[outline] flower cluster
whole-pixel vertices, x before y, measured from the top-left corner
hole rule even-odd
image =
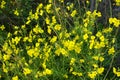
[[[35,9],[31,9],[23,24],[19,25],[13,25],[9,26],[14,30],[10,31],[5,31],[8,27],[4,25],[0,25],[0,79],[22,80],[21,79],[25,80],[29,80],[33,79],[37,80],[44,79],[42,80],[51,79],[49,80],[57,79],[62,80],[67,79],[71,80],[75,79],[78,80],[101,79],[106,78],[104,79],[109,79],[108,74],[112,76],[109,77],[111,78],[115,76],[111,74],[114,74],[118,76],[114,79],[119,79],[120,75],[119,69],[118,72],[114,66],[113,68],[113,72],[114,73],[107,73],[111,69],[105,68],[109,65],[111,66],[112,61],[116,54],[118,50],[117,51],[116,44],[117,44],[116,40],[116,36],[113,36],[114,30],[114,26],[118,28],[120,24],[120,20],[116,18],[109,18],[109,23],[114,25],[109,25],[109,27],[105,28],[101,27],[96,21],[98,18],[102,16],[100,12],[96,10],[95,9],[92,13],[91,11],[87,11],[83,12],[85,14],[80,15],[80,14],[82,10],[77,9],[75,4],[71,2],[69,2],[66,4],[64,0],[48,0],[48,3],[45,4],[41,3],[38,4]],[[14,16],[19,18],[21,14],[19,11],[23,11],[17,8],[13,11]],[[0,5],[0,8],[4,9],[6,6],[4,5],[8,2],[2,1]],[[6,33],[6,36],[2,36],[3,40],[1,39],[1,35],[2,31]],[[87,4],[88,3],[90,2],[87,0]]]

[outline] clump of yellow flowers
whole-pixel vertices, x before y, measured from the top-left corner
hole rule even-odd
[[[100,25],[95,21],[99,18],[102,17],[101,12],[95,10],[92,12],[88,10],[86,5],[84,3],[85,10],[79,9],[75,5],[78,4],[80,8],[81,7],[79,2],[76,1],[76,4],[71,2],[65,2],[65,0],[48,0],[48,3],[44,4],[42,3],[38,3],[35,9],[31,9],[29,12],[28,16],[24,19],[23,20],[23,24],[19,25],[10,23],[13,30],[11,31],[5,31],[9,27],[3,24],[0,24],[0,75],[0,79],[13,80],[49,80],[62,80],[66,79],[71,80],[90,80],[90,79],[94,80],[103,79],[105,80],[114,78],[115,80],[119,79],[120,75],[119,67],[118,70],[114,66],[112,72],[110,72],[112,65],[114,61],[114,58],[117,54],[119,52],[117,48],[117,42],[116,34],[114,37],[115,31],[115,30],[119,28],[120,24],[120,20],[116,18],[109,18],[109,23],[110,25],[106,28]],[[23,14],[19,12],[23,10],[17,9],[17,8],[13,10],[13,14],[15,17],[19,17]],[[6,7],[7,1],[3,0],[0,3],[0,8],[3,9]],[[89,1],[87,0],[87,5],[89,5]],[[3,33],[6,34],[4,37]],[[116,0],[117,3],[120,2]],[[110,66],[109,68],[107,67]],[[116,77],[113,76],[118,76]]]

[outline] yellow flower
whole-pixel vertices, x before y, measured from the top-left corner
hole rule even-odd
[[[49,3],[52,3],[52,0],[49,0]]]
[[[0,74],[0,80],[2,76]]]
[[[99,30],[96,35],[97,37],[101,37],[102,35],[102,34]]]
[[[6,2],[3,0],[2,0],[0,6],[1,10],[2,8],[6,8],[5,7]]]
[[[84,34],[83,37],[84,40],[87,40],[88,38],[88,34]]]
[[[51,33],[52,29],[51,31],[50,27],[48,27],[47,31],[50,35]]]
[[[23,71],[24,75],[27,75],[31,73],[33,71],[28,68],[23,68]]]
[[[80,73],[73,71],[72,74],[76,76],[79,75],[77,76],[82,76],[82,73]]]
[[[104,71],[104,67],[101,67],[97,69],[97,73],[100,74],[102,74]]]
[[[51,43],[55,43],[57,39],[56,35],[55,37],[54,35],[53,37],[50,41]]]
[[[70,5],[66,7],[68,11],[69,10],[73,10],[72,9],[74,6],[73,2],[72,4],[71,2]]]
[[[115,67],[113,67],[113,73],[116,74],[117,72]]]
[[[83,74],[79,72],[77,75],[80,76],[84,75]]]
[[[3,57],[4,61],[6,61],[10,59],[10,55],[4,54]]]
[[[2,47],[4,52],[5,51],[8,49],[8,44],[9,43],[5,42]]]
[[[74,41],[68,41],[66,42],[67,45],[66,46],[68,48],[68,50],[70,50],[70,51],[73,50],[75,46],[75,42]],[[67,46],[68,45],[68,46]]]
[[[78,60],[81,62],[79,63],[84,63],[86,61],[83,59]]]
[[[50,21],[48,17],[46,19],[45,18],[46,24],[50,24]]]
[[[36,34],[45,32],[40,28],[38,24],[34,27],[36,28],[33,28],[33,32],[37,33]]]
[[[94,60],[98,60],[100,58],[98,56],[94,56],[92,57]]]
[[[46,65],[44,61],[43,63],[42,66],[45,70],[46,69]]]
[[[120,6],[120,0],[115,0],[117,6]]]
[[[78,73],[73,71],[72,74],[76,76],[77,74]]]
[[[115,27],[119,27],[120,23],[120,19],[119,21],[117,18],[109,18],[109,23],[114,25]]]
[[[39,15],[41,15],[42,16],[44,12],[43,10],[40,10]]]
[[[113,47],[109,49],[108,52],[109,56],[111,53],[112,55],[116,52],[115,51],[114,47]]]
[[[89,17],[91,15],[91,11],[87,11],[86,13]]]
[[[26,42],[28,39],[28,37],[24,37],[23,40],[23,42]]]
[[[52,24],[54,25],[56,22],[56,20],[55,16],[52,16]]]
[[[105,47],[105,43],[104,42],[100,42],[99,47],[102,48],[100,47]]]
[[[61,48],[57,48],[59,49],[55,50],[55,53],[58,57],[60,55],[61,51],[60,52]]]
[[[45,69],[46,74],[51,75],[52,73],[53,72],[49,69]]]
[[[96,14],[99,18],[100,17],[102,16],[101,13],[101,12],[99,12]]]
[[[27,25],[30,24],[31,20],[28,20],[26,23]]]
[[[75,11],[74,9],[71,14],[70,13],[71,17],[74,17],[77,13],[76,9]]]
[[[65,56],[69,56],[68,55],[67,51],[63,48],[61,48],[61,54]]]
[[[37,20],[38,20],[39,17],[37,11],[34,15],[34,19]]]
[[[14,14],[17,16],[19,16],[19,13],[17,9],[15,11],[14,9]]]
[[[96,46],[95,44],[94,48],[99,49],[101,47],[98,41],[95,42]]]
[[[54,28],[54,29],[59,31],[61,29],[61,25],[60,24],[56,24]]]
[[[74,46],[75,52],[79,54],[81,52],[81,48],[78,46],[76,45]]]
[[[2,30],[6,29],[5,28],[4,25],[0,26],[1,31]]]
[[[74,62],[77,60],[75,58],[71,58],[70,65],[74,65]]]
[[[14,40],[16,45],[20,42],[21,38],[22,37],[15,37],[15,39]]]
[[[39,49],[38,48],[34,48],[34,54],[33,52],[34,57],[38,57],[39,53]]]
[[[63,0],[58,0],[62,3],[65,1]]]
[[[12,80],[18,80],[18,76],[14,76],[13,78],[12,76]]]
[[[27,49],[27,54],[31,57],[33,57],[34,51],[35,53],[34,49],[29,49],[28,51]]]
[[[43,5],[41,2],[38,6],[39,10],[40,9],[44,6]]]
[[[101,32],[106,33],[112,32],[113,28],[109,27],[109,28],[102,29],[104,30]]]
[[[99,66],[97,64],[93,64],[93,67],[96,68]]]
[[[3,72],[8,73],[8,67],[7,69],[5,65],[4,62],[2,66]]]
[[[66,74],[62,76],[67,79],[68,77],[68,75]]]
[[[51,10],[50,10],[52,6],[52,4],[47,4],[47,6],[45,6],[46,11],[47,13],[51,13]]]
[[[116,73],[117,77],[120,77],[120,72],[118,72]]]
[[[99,57],[99,61],[102,62],[104,61],[104,57]]]
[[[113,67],[113,73],[117,75],[117,77],[120,77],[120,72],[117,71],[115,67]]]
[[[92,79],[94,79],[96,77],[97,73],[96,71],[91,71],[93,72],[88,72],[88,76]]]
[[[100,39],[102,41],[106,40],[105,39],[104,36],[101,36]]]

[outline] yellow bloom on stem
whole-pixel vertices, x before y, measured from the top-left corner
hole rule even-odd
[[[104,71],[104,67],[101,67],[97,69],[97,73],[100,74],[102,74]]]
[[[59,0],[59,2],[63,3],[65,1],[63,0]]]
[[[99,66],[97,64],[93,64],[93,67],[96,68]]]
[[[15,39],[14,40],[16,45],[20,42],[21,38],[22,37],[15,37]]]
[[[71,58],[70,65],[74,65],[74,62],[77,60],[75,58]]]
[[[10,59],[10,55],[4,54],[3,56],[3,60],[6,61]]]
[[[79,46],[75,45],[74,48],[75,48],[75,52],[79,54],[81,52],[81,48]]]
[[[23,68],[23,71],[24,75],[27,75],[31,73],[33,71],[31,69],[27,68]]]
[[[12,80],[19,80],[18,77],[19,76],[16,76],[12,77]]]
[[[6,2],[3,0],[2,0],[0,6],[1,9],[5,8],[5,6]]]
[[[120,77],[120,72],[117,72],[117,77]]]
[[[14,11],[14,15],[19,16],[19,13],[17,9],[15,10]]]
[[[96,35],[97,37],[101,37],[102,35],[102,34],[99,30]]]
[[[104,57],[99,57],[99,61],[102,62],[104,61]]]
[[[0,25],[0,29],[3,31],[5,28],[5,26],[3,24],[1,27]]]
[[[54,25],[56,22],[56,20],[55,16],[52,16],[52,24]]]
[[[60,24],[56,24],[54,28],[54,29],[59,31],[61,29],[61,25]]]
[[[35,53],[34,49],[29,49],[28,51],[27,49],[27,54],[31,57],[33,57],[34,51]]]
[[[51,43],[55,43],[57,41],[57,37],[56,36],[52,36],[54,37],[50,40]]]
[[[120,6],[120,0],[115,0],[117,6]]]
[[[113,73],[117,75],[117,77],[120,77],[120,72],[115,69],[117,68],[113,67]]]
[[[45,71],[47,75],[51,75],[52,74],[52,70],[48,69],[45,69]]]
[[[112,55],[116,52],[115,51],[114,47],[113,47],[109,49],[108,52],[109,56],[111,53]]]
[[[79,75],[77,76],[82,76],[82,73],[80,73],[73,71],[72,74],[76,76]]]
[[[109,23],[114,25],[115,27],[119,27],[120,23],[120,19],[119,21],[117,18],[109,18]]]
[[[50,21],[48,17],[46,19],[45,18],[46,24],[50,24]]]
[[[52,31],[50,27],[48,27],[47,31],[50,35],[51,34],[51,30]]]
[[[81,62],[79,63],[84,63],[86,61],[83,59],[78,60]]]
[[[4,63],[3,64],[2,66],[3,72],[8,73],[8,69]]]
[[[28,37],[24,37],[23,40],[23,42],[26,42],[28,39]]]
[[[0,80],[2,76],[0,74]]]
[[[69,77],[67,76],[69,75],[65,74],[62,76],[67,79]]]
[[[70,13],[71,17],[74,17],[77,13],[76,9],[75,11],[74,9],[71,14]]]
[[[96,77],[97,73],[96,71],[91,71],[93,72],[88,72],[88,76],[92,79],[94,79]]]
[[[98,56],[94,56],[92,57],[93,59],[98,61],[99,57]]]
[[[88,17],[89,16],[91,15],[91,11],[87,11],[86,13]]]
[[[84,34],[83,37],[84,40],[87,40],[88,38],[88,34]]]
[[[47,4],[45,7],[47,13],[51,13],[52,11],[51,10],[52,4]]]

